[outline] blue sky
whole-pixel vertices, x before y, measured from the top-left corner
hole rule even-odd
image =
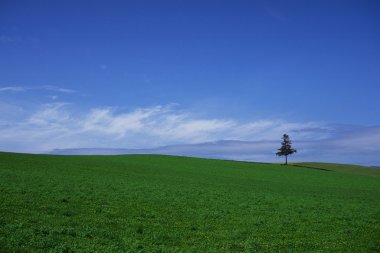
[[[379,109],[380,79],[380,3],[376,1],[152,1],[5,1],[0,2],[0,97],[1,151],[44,152],[56,148],[100,147],[133,148],[149,148],[163,145],[200,143],[228,139],[244,141],[275,140],[284,131],[291,133],[295,142],[337,138],[346,132],[368,130],[369,139],[380,140],[376,128],[380,123]],[[368,142],[360,143],[365,146],[377,150],[378,146]],[[364,152],[360,163],[372,161]]]

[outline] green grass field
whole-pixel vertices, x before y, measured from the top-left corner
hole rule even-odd
[[[154,155],[100,156],[61,156],[0,153],[0,252],[380,252],[380,180],[376,177],[290,166]]]
[[[372,168],[364,166],[345,164],[324,163],[308,162],[304,162],[302,163],[292,163],[292,165],[303,167],[329,170],[339,172],[361,175],[372,176],[380,178],[380,169]]]

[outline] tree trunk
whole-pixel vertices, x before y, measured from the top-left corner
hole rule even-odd
[[[285,165],[287,165],[287,155],[284,157],[286,157],[286,161]]]

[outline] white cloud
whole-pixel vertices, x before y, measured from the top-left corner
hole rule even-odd
[[[34,89],[41,89],[53,91],[64,93],[76,93],[76,91],[72,89],[63,88],[54,86],[47,85],[45,86],[41,86]],[[30,89],[32,89],[31,87]]]
[[[292,127],[296,130],[295,134],[302,136],[302,131],[306,132],[319,126],[315,123],[307,123],[302,127],[298,124],[279,121],[260,121],[243,123],[228,119],[218,119],[214,118],[208,119],[195,117],[190,113],[178,110],[172,105],[141,108],[126,112],[121,112],[115,108],[96,108],[81,114],[75,114],[66,103],[53,103],[41,106],[37,111],[33,112],[21,122],[8,123],[9,128],[2,130],[1,136],[7,136],[2,138],[14,143],[20,142],[20,146],[25,139],[18,137],[24,135],[34,144],[30,146],[26,144],[22,150],[30,152],[39,152],[46,151],[47,146],[52,148],[83,147],[94,147],[98,145],[105,147],[119,147],[142,148],[156,146],[189,143],[197,143],[227,139],[249,140],[278,139],[284,131],[292,132]],[[43,148],[40,143],[44,143]]]
[[[70,149],[56,150],[52,153],[61,154],[80,154],[84,155],[97,154],[163,154],[189,156],[212,158],[262,162],[283,162],[283,157],[277,157],[275,154],[280,145],[280,140],[265,140],[261,141],[221,141],[192,144],[174,145],[155,148],[141,149],[103,149],[99,148],[81,149]],[[377,144],[380,133],[380,126],[378,127],[367,127],[361,128],[359,133],[348,132],[338,137],[321,140],[305,141],[297,139],[292,144],[299,151],[290,157],[290,161],[305,161],[346,163],[368,165],[380,165],[380,159],[378,155],[380,152],[380,146]],[[365,138],[365,142],[361,141]]]
[[[259,121],[244,123],[246,124],[240,124],[235,127],[232,132],[234,133],[232,139],[266,140],[271,139],[280,136],[284,133],[289,133],[299,139],[322,139],[328,137],[331,133],[331,128],[322,123],[314,122],[306,122],[302,123],[296,122],[289,122],[281,120],[257,120]]]
[[[29,91],[38,90],[52,91],[64,93],[75,93],[76,91],[71,89],[63,88],[58,87],[49,85],[45,85],[43,86],[28,87],[24,86],[16,86],[0,87],[0,92],[25,92]]]
[[[26,91],[25,87],[15,86],[10,86],[8,87],[0,87],[0,92],[22,92]]]
[[[230,131],[234,127],[236,123],[232,121],[228,120],[208,119],[187,119],[185,118],[172,124],[168,127],[166,131],[158,131],[163,135],[167,135],[167,138],[177,139],[192,143],[196,142],[209,141],[215,140],[222,137],[223,133],[227,134],[226,132]]]
[[[377,156],[380,151],[379,143],[380,137],[380,127],[357,128],[353,130],[345,131],[316,122],[290,122],[278,120],[264,120],[241,122],[232,119],[202,118],[196,117],[192,113],[179,110],[174,105],[142,108],[129,111],[121,111],[116,108],[95,108],[83,113],[77,113],[71,105],[63,103],[44,104],[37,110],[30,113],[22,120],[2,122],[0,129],[0,150],[7,151],[30,152],[34,153],[47,152],[54,149],[99,147],[104,148],[148,148],[145,152],[149,152],[222,158],[229,159],[271,161],[276,160],[274,155],[283,133],[289,133],[299,153],[294,156],[296,160],[311,160],[330,161],[335,159],[341,161],[362,163],[366,160],[378,161]],[[167,148],[151,149],[154,147],[170,145]]]
[[[108,134],[117,136],[122,137],[129,133],[142,131],[144,127],[143,121],[148,118],[157,111],[157,108],[150,108],[142,110],[137,110],[133,112],[127,113],[115,114],[111,109],[108,108],[104,109],[94,109],[87,115],[82,123],[84,131],[95,132],[102,134]]]
[[[70,113],[63,109],[64,106],[68,104],[64,103],[53,103],[51,104],[47,104],[43,105],[41,109],[35,113],[33,113],[30,117],[27,122],[27,125],[33,125],[49,127],[50,126],[64,126],[70,123]]]

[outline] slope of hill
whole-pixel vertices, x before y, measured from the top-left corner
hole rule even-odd
[[[364,175],[369,176],[380,177],[380,170],[378,169],[365,166],[354,165],[346,164],[326,163],[306,162],[302,162],[300,163],[291,163],[291,165],[303,167],[319,169],[323,169],[333,171],[348,173],[359,175]]]
[[[0,153],[0,252],[203,252],[376,252],[380,251],[380,179],[373,177],[365,177],[342,173],[288,166],[183,157],[152,155],[90,156],[65,156]]]

